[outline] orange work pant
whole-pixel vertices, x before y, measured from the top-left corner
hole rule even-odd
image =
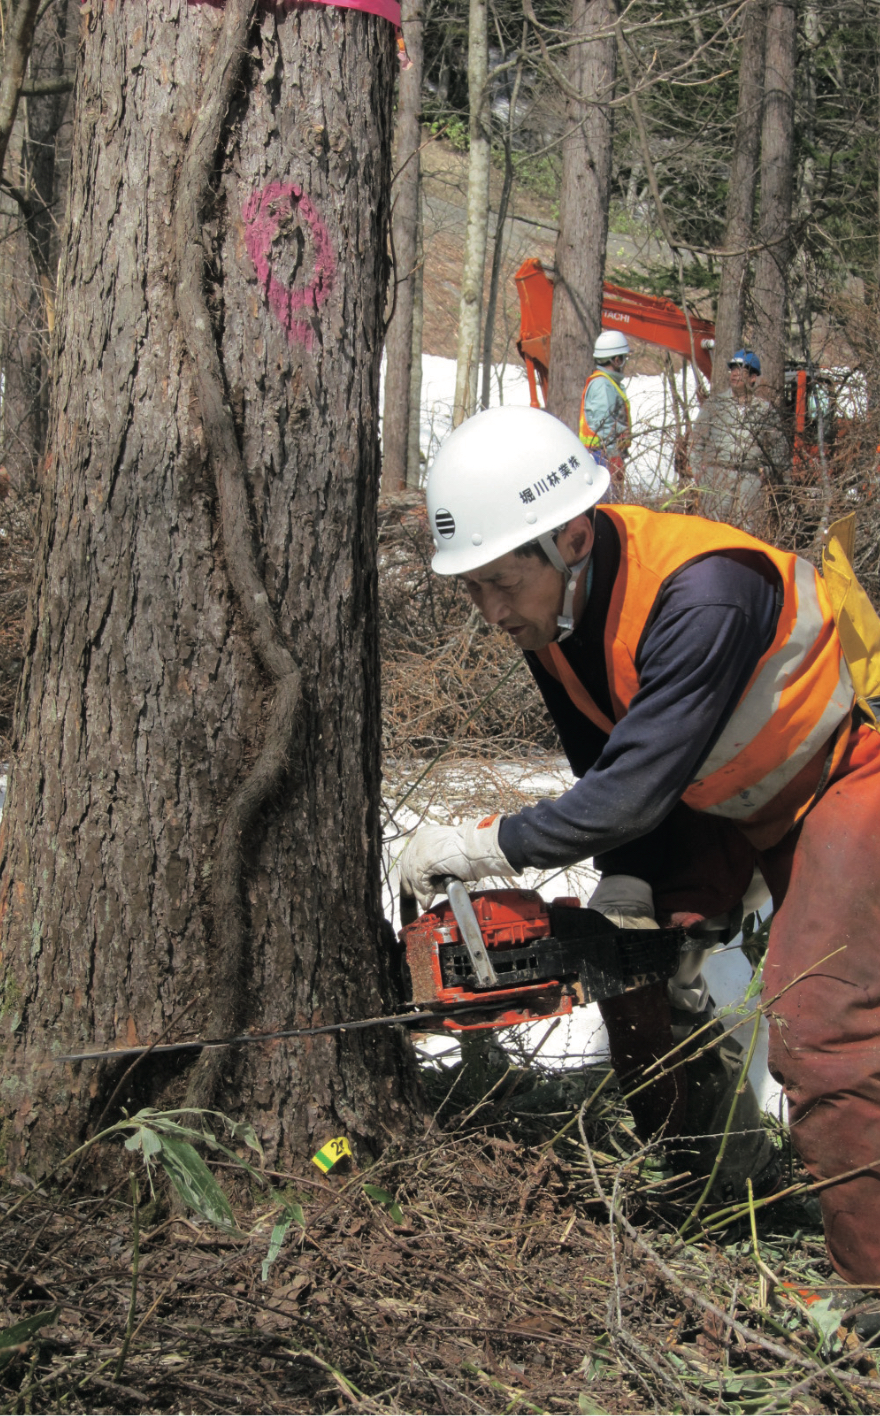
[[[770,1019],[770,1071],[783,1085],[788,1102],[792,1141],[816,1181],[861,1172],[819,1191],[829,1255],[837,1272],[851,1284],[880,1284],[880,734],[863,725],[850,739],[844,759],[823,794],[794,833],[757,859],[775,901],[765,973],[764,1000]]]
[[[658,831],[595,860],[602,873],[627,873],[646,879],[652,886],[658,915],[690,909],[708,916],[735,905],[758,863],[773,897],[774,915],[764,973],[764,1002],[770,1022],[770,1071],[783,1086],[788,1102],[792,1141],[814,1180],[840,1180],[819,1191],[829,1255],[837,1272],[850,1284],[880,1284],[880,734],[863,725],[852,734],[844,758],[819,800],[795,830],[773,849],[756,854],[733,824],[677,806]],[[665,1044],[669,1024],[655,992],[646,988],[640,1019],[633,1016],[635,995],[629,995],[624,1030],[617,1028],[611,1007],[611,1029],[631,1038],[641,1030],[642,1061]],[[671,1094],[661,1100],[659,1121],[680,1111]]]

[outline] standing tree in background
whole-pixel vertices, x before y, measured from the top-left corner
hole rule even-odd
[[[255,0],[228,0],[225,10],[173,0],[165,5],[98,7],[86,16],[80,53],[68,223],[62,263],[49,449],[13,771],[0,848],[0,1053],[3,1076],[0,1148],[5,1166],[40,1174],[76,1144],[108,1103],[124,1063],[58,1063],[62,1052],[156,1040],[166,1029],[202,1036],[323,1024],[387,1011],[379,881],[379,713],[376,594],[377,402],[387,258],[394,33],[385,19],[315,4],[257,11]],[[391,1029],[376,1030],[144,1061],[118,1100],[127,1106],[181,1097],[249,1117],[275,1159],[289,1162],[341,1130],[368,1150],[411,1122],[414,1090],[408,1046]]]
[[[469,150],[465,246],[462,267],[458,330],[456,379],[453,409],[453,427],[457,425],[476,411],[485,264],[488,235],[489,190],[491,159],[491,118],[488,81],[488,21],[487,0],[470,0],[468,36]]]
[[[771,0],[768,7],[766,36],[760,182],[760,212],[754,284],[754,343],[761,356],[763,386],[778,405],[782,403],[787,349],[787,285],[791,248],[791,221],[793,185],[794,92],[796,71],[797,37],[795,0]]]
[[[727,360],[741,344],[747,279],[749,271],[749,248],[752,243],[762,117],[767,0],[748,0],[743,12],[739,67],[739,90],[733,153],[730,166],[723,254],[720,258],[720,285],[717,305],[713,388],[727,388]]]
[[[37,487],[37,469],[45,452],[49,401],[49,350],[54,322],[55,288],[59,249],[58,234],[63,216],[69,160],[76,25],[79,6],[76,0],[53,0],[41,6],[26,56],[21,54],[15,67],[18,78],[27,59],[27,78],[7,96],[16,97],[15,120],[6,151],[0,195],[0,365],[0,460],[18,491],[28,493]],[[6,77],[0,87],[8,90],[11,49],[7,46],[5,58]],[[23,10],[20,6],[13,18],[13,28]]]
[[[585,381],[593,366],[592,350],[600,325],[610,191],[613,126],[612,108],[616,70],[615,8],[612,0],[573,0],[566,89],[566,126],[562,146],[562,173],[559,227],[555,259],[556,274],[552,312],[552,368],[548,409],[576,432],[578,428],[580,400]]]
[[[382,489],[384,493],[402,491],[408,483],[418,484],[418,461],[410,468],[409,447],[410,411],[414,370],[414,315],[419,277],[420,248],[419,237],[421,113],[423,58],[423,0],[401,0],[402,30],[410,65],[400,72],[394,154],[394,166],[392,231],[395,266],[394,272],[393,311],[387,333],[382,436]]]

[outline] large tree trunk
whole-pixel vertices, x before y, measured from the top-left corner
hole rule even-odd
[[[395,164],[394,203],[392,229],[395,260],[394,312],[388,328],[382,435],[382,492],[389,493],[403,490],[407,484],[413,337],[414,302],[418,275],[422,72],[423,64],[423,0],[401,0],[402,30],[411,66],[400,72],[394,160]]]
[[[549,409],[576,432],[579,424],[579,405],[584,383],[593,366],[592,349],[600,327],[611,174],[613,117],[608,104],[613,97],[616,71],[615,7],[612,0],[573,0],[570,33],[574,41],[569,57],[567,110],[560,203],[560,226],[555,258],[556,274],[552,312],[552,367],[549,398]]]
[[[486,0],[470,0],[469,19],[468,80],[470,109],[468,182],[465,242],[462,270],[457,350],[457,362],[453,412],[453,427],[476,411],[485,264],[487,247],[491,149],[490,114],[488,98],[488,37]]]
[[[225,10],[172,1],[171,5],[102,7],[90,17],[82,46],[47,473],[13,780],[3,824],[0,936],[3,962],[2,1049],[5,1164],[41,1173],[82,1138],[120,1077],[121,1063],[58,1064],[58,1053],[153,1039],[187,1010],[184,1032],[307,1026],[387,1012],[380,938],[375,510],[379,467],[376,416],[385,275],[394,36],[386,21],[352,11],[312,6],[250,20],[255,0],[230,0]],[[120,1100],[160,1102],[190,1081],[190,1095],[250,1118],[274,1158],[300,1156],[340,1130],[369,1149],[410,1118],[409,1050],[388,1029],[203,1054],[202,1063],[147,1059]]]
[[[755,196],[758,172],[763,98],[767,0],[750,0],[744,10],[741,35],[738,104],[733,155],[730,168],[724,248],[726,253],[720,260],[720,287],[718,299],[712,383],[714,389],[727,387],[727,362],[742,342],[746,282],[749,266],[749,248],[752,242]]]
[[[761,146],[761,192],[758,255],[756,261],[754,286],[755,346],[761,358],[763,384],[772,398],[780,405],[783,397],[787,333],[787,282],[791,245],[791,219],[793,182],[794,91],[797,37],[795,0],[774,0],[769,4],[766,35],[765,90]]]

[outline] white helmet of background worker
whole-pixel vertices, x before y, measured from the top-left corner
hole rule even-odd
[[[426,496],[428,517],[435,548],[431,567],[441,575],[466,574],[526,545],[538,543],[553,566],[568,579],[559,625],[564,638],[572,631],[571,611],[577,577],[583,565],[567,566],[556,545],[555,535],[570,521],[599,503],[611,482],[608,469],[599,465],[569,427],[542,409],[514,406],[482,411],[462,423],[441,446],[428,474]]]
[[[619,330],[603,330],[598,336],[594,345],[593,354],[594,360],[605,362],[620,356],[628,357],[631,351],[627,339]]]

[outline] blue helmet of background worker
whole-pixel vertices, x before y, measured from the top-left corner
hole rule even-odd
[[[728,363],[728,368],[732,369],[740,367],[757,376],[761,375],[761,366],[759,358],[754,352],[741,349],[736,352]]]

